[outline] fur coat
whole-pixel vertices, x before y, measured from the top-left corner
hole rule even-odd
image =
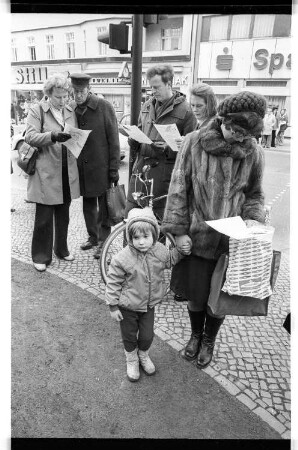
[[[220,127],[220,119],[214,119],[206,128],[190,133],[187,137],[178,155],[172,175],[161,231],[177,235],[189,234],[193,243],[192,254],[208,259],[218,259],[220,254],[228,250],[228,238],[207,225],[205,221],[237,216],[241,216],[243,220],[250,219],[265,222],[264,203],[264,196],[262,188],[262,182],[264,166],[264,153],[262,149],[254,138],[248,138],[242,142],[235,142],[229,145],[224,139]]]

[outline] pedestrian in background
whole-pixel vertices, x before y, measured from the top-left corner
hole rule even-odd
[[[147,100],[143,105],[139,116],[138,127],[152,140],[153,144],[141,144],[129,138],[130,148],[136,159],[133,168],[132,173],[141,173],[144,165],[152,166],[147,176],[154,179],[154,189],[153,193],[154,197],[158,197],[167,194],[172,172],[176,157],[177,152],[173,151],[163,140],[155,128],[154,124],[176,124],[179,131],[182,136],[196,129],[197,121],[184,94],[174,90],[172,86],[174,75],[173,66],[163,64],[153,66],[148,69],[146,74],[152,91],[152,97]],[[127,197],[126,216],[130,209],[140,207],[131,195],[135,190],[135,178],[132,174],[129,184]],[[165,198],[154,203],[154,212],[162,220],[165,204]],[[140,190],[144,187],[139,185],[138,189]]]
[[[142,209],[132,209],[128,214],[126,229],[126,236],[128,245],[112,258],[108,273],[105,298],[106,302],[109,306],[111,317],[119,322],[126,356],[128,379],[133,382],[140,378],[139,363],[147,375],[153,375],[156,369],[149,355],[149,351],[154,337],[154,310],[156,305],[162,301],[166,294],[166,286],[164,282],[164,270],[171,267],[181,259],[182,255],[190,253],[191,241],[180,247],[181,255],[175,247],[169,251],[164,245],[157,241],[160,232],[157,220],[149,207]]]
[[[273,109],[272,107],[273,116],[275,117],[275,121],[272,129],[271,146],[271,147],[275,148],[276,147],[275,142],[277,130],[279,129],[279,122],[278,107],[274,107]]]
[[[278,145],[283,145],[284,139],[284,133],[288,126],[288,116],[285,108],[283,108],[282,110],[281,108],[279,119],[279,129],[277,135],[277,141]]]
[[[218,111],[219,117],[210,121],[207,127],[189,134],[186,138],[178,154],[173,172],[161,229],[164,233],[169,232],[174,234],[178,250],[188,242],[192,242],[192,253],[179,262],[173,269],[171,289],[188,299],[188,311],[192,333],[184,352],[185,358],[191,360],[197,358],[197,368],[205,368],[210,364],[217,334],[225,318],[214,316],[207,306],[212,275],[221,254],[228,251],[228,237],[216,231],[207,225],[205,221],[232,217],[240,215],[249,227],[255,221],[265,223],[264,196],[262,186],[264,163],[264,153],[255,138],[263,128],[263,120],[266,110],[266,101],[263,96],[246,91],[228,97],[219,104]]]
[[[111,231],[106,202],[106,191],[113,183],[117,184],[119,179],[120,149],[117,118],[113,106],[106,100],[96,95],[90,91],[90,81],[91,77],[87,74],[81,73],[74,73],[70,75],[73,90],[74,100],[71,104],[75,110],[78,122],[78,128],[85,130],[92,130],[77,160],[80,182],[80,192],[83,199],[83,211],[88,237],[87,241],[81,245],[81,250],[87,250],[97,246],[94,256],[97,260],[99,258],[103,244]]]
[[[36,203],[35,221],[32,242],[32,258],[34,266],[38,271],[44,271],[52,260],[53,236],[53,217],[55,225],[54,250],[57,257],[68,261],[75,260],[68,250],[67,239],[69,220],[69,209],[71,200],[79,197],[79,179],[76,159],[73,155],[63,144],[72,135],[62,132],[66,123],[76,128],[77,124],[75,113],[66,103],[70,89],[70,84],[63,74],[54,74],[45,82],[43,90],[48,99],[32,106],[29,111],[27,119],[25,140],[28,144],[39,148],[39,153],[36,163],[36,169],[34,174],[28,177],[27,197],[28,201]]]
[[[212,88],[208,84],[200,83],[192,86],[190,90],[190,105],[193,112],[197,120],[197,131],[208,125],[211,120],[214,119],[217,113],[217,102],[216,97]],[[186,301],[188,300],[178,293],[179,288],[174,295],[175,301]],[[179,149],[180,149],[185,137],[181,139],[176,141]],[[175,277],[175,273],[172,273],[172,277]]]
[[[272,132],[275,122],[275,117],[273,114],[271,107],[268,107],[264,119],[264,126],[262,136],[262,146],[270,149],[271,145]]]

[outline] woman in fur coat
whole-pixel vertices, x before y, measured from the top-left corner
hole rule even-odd
[[[266,110],[266,100],[262,95],[244,91],[228,97],[219,104],[218,111],[218,118],[214,118],[205,128],[187,135],[178,154],[172,175],[162,227],[162,233],[169,232],[175,236],[178,249],[187,242],[192,241],[192,252],[173,268],[171,283],[171,290],[188,300],[188,310],[192,333],[183,355],[190,360],[197,358],[197,367],[206,368],[211,361],[217,334],[225,317],[215,317],[207,306],[210,289],[210,281],[218,259],[221,254],[228,251],[228,237],[216,231],[207,225],[205,221],[237,216],[241,216],[249,227],[255,221],[264,223],[265,219],[262,183],[264,164],[264,152],[255,137],[261,133],[263,126],[263,120]]]

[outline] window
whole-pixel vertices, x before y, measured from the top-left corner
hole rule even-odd
[[[108,44],[104,44],[104,43],[98,41],[98,51],[99,55],[106,55],[107,53],[107,49],[109,48]],[[108,30],[106,26],[100,26],[102,27],[97,27],[97,35],[108,32]]]
[[[68,32],[70,33],[66,33],[66,42],[67,58],[75,58],[75,49],[74,36],[74,32]]]
[[[263,15],[255,15],[255,18],[253,32],[253,37],[266,37],[273,36],[273,29],[274,25],[275,15],[271,15],[265,14]]]
[[[216,17],[212,17],[210,25],[210,33],[209,40],[227,40],[228,38],[228,34],[229,16],[214,16]]]
[[[180,28],[169,28],[163,29],[161,30],[162,34],[162,50],[181,50],[182,46],[182,27],[178,27]]]
[[[16,61],[18,60],[17,49],[16,39],[14,38],[11,39],[12,56],[12,61]]]
[[[29,55],[29,59],[33,61],[36,60],[35,40],[36,39],[32,36],[29,36],[28,39],[28,45]]]
[[[46,35],[46,43],[47,55],[47,59],[52,60],[50,59],[55,59],[54,48],[54,39],[53,35]]]
[[[239,15],[233,15],[232,22],[230,37],[230,39],[248,38],[249,36],[250,27],[251,19],[251,15],[241,14]]]
[[[86,38],[86,30],[83,30],[84,44],[84,54],[86,57],[87,53],[87,49]]]

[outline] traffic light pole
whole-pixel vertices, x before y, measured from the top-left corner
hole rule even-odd
[[[143,14],[133,14],[132,35],[132,61],[131,84],[131,111],[130,115],[131,119],[131,125],[138,125],[138,119],[141,107],[142,91],[142,55],[143,33]],[[131,176],[132,168],[133,164],[131,156],[131,151],[130,149],[129,162],[129,180]]]

